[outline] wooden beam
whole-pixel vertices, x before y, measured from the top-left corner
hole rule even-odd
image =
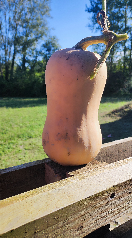
[[[28,191],[36,188],[45,185],[45,162],[48,160],[39,160],[41,161],[36,161],[25,164],[20,165],[4,169],[0,171],[1,190],[0,195],[0,200]]]
[[[43,186],[43,187],[38,190],[34,190],[27,193],[21,194],[24,198],[23,203],[21,200],[20,205],[22,205],[25,200],[26,196],[31,198],[33,193],[36,197],[36,191],[39,197],[42,190],[46,188],[45,184],[51,183],[62,180],[64,182],[66,178],[72,176],[75,178],[78,176],[82,179],[82,175],[86,174],[90,172],[90,174],[94,171],[101,169],[105,169],[107,165],[117,161],[124,160],[125,158],[132,157],[132,137],[129,138],[126,138],[118,141],[114,141],[110,143],[103,144],[100,152],[93,162],[86,165],[87,166],[64,167],[59,165],[55,163],[49,159],[46,159],[41,161],[37,161],[26,164],[5,169],[0,171],[1,177],[0,176],[1,182],[1,199],[4,199],[3,202],[8,200],[4,198],[7,198],[13,196],[19,193],[21,193]],[[43,217],[28,223],[14,230],[13,233],[10,231],[1,237],[8,237],[11,235],[10,237],[18,237],[26,231],[27,227],[31,226],[30,232],[27,233],[36,232],[34,224],[38,224],[38,232],[42,220],[43,221],[48,222],[53,229],[53,225],[51,217],[48,221],[47,219],[52,215],[56,217],[56,213],[58,214],[65,212],[63,207],[63,209],[55,211],[51,211],[51,213],[43,216]],[[20,195],[10,199],[12,205],[13,200],[11,199],[15,199],[14,205],[15,207],[15,202],[19,200],[18,197],[22,200]],[[118,217],[122,215],[123,210],[121,208],[118,213]],[[21,214],[19,213],[17,217],[21,220]],[[45,233],[46,231],[43,226],[41,229]],[[129,192],[131,195],[131,188],[129,182],[129,188],[130,186]],[[67,206],[72,210],[72,204]],[[93,195],[98,197],[98,192]],[[26,212],[26,208],[24,204],[25,213]],[[57,193],[56,186],[54,188]],[[107,188],[106,193],[109,194]],[[113,188],[118,187],[118,184]],[[107,225],[102,223],[100,221],[100,224]],[[62,233],[64,228],[61,228]],[[87,198],[91,198],[91,195]],[[50,201],[50,202],[52,206],[52,201]],[[79,202],[75,202],[76,205]],[[99,223],[97,227],[100,227]],[[75,236],[80,238],[81,236]],[[13,229],[12,227],[8,230]],[[124,181],[122,187],[125,183]],[[122,194],[123,198],[125,196]],[[57,220],[55,218],[52,220]],[[20,237],[25,237],[24,235]],[[10,217],[12,221],[13,222],[12,218]],[[130,199],[132,200],[130,195]],[[0,212],[2,211],[0,208]],[[22,229],[24,229],[22,233]],[[18,235],[14,235],[18,233]],[[8,214],[8,208],[7,211]],[[27,236],[30,237],[30,235]]]
[[[100,227],[105,226],[111,222],[111,221],[115,220],[123,214],[131,212],[132,208],[132,179],[123,183],[117,185],[107,190],[82,200],[50,214],[34,221],[24,225],[14,230],[8,232],[0,236],[2,238],[15,238],[32,237],[36,238],[40,237],[47,238],[51,237],[54,238],[63,238],[67,237],[74,238],[72,237],[80,238],[85,236],[89,234],[93,231],[98,229]],[[107,236],[113,238],[118,237],[116,233],[116,236]],[[120,230],[120,235],[122,234]]]
[[[91,216],[91,226],[89,222],[89,228],[87,228],[90,232],[94,229],[101,225],[103,220],[111,219],[113,215],[111,211],[115,211],[115,215],[119,216],[121,212],[125,212],[132,209],[132,188],[131,184],[132,174],[132,157],[126,159],[115,162],[110,164],[104,163],[93,164],[93,170],[90,166],[90,170],[82,169],[76,173],[71,177],[52,183],[46,185],[24,193],[0,201],[0,235],[21,226],[25,224],[36,220],[46,216],[55,212],[61,209],[68,207],[72,205],[77,206],[83,202],[83,206],[85,207],[85,198],[88,202],[88,206],[90,210],[86,212],[86,217],[88,221]],[[78,224],[75,216],[73,206],[72,215],[69,221],[69,228],[71,223]],[[95,211],[97,212],[96,215],[95,224],[93,223],[93,219]],[[97,213],[101,219],[98,225],[97,218]],[[109,201],[116,201],[114,204]],[[105,217],[104,219],[102,216],[102,212]],[[66,229],[65,224],[63,229]],[[85,217],[84,211],[82,213]],[[107,209],[110,203],[109,209]],[[107,206],[103,206],[107,204],[108,202]],[[112,187],[115,186],[115,189]],[[100,210],[101,205],[102,209]]]
[[[81,168],[89,169],[89,164],[85,166],[64,167],[59,165],[55,163],[49,159],[45,159],[43,160],[31,162],[27,164],[17,166],[1,170],[0,172],[1,188],[0,199],[4,199],[36,188],[39,187],[43,186],[46,184],[64,179],[72,175],[72,172],[76,172],[77,171]],[[132,157],[132,137],[131,137],[120,140],[117,140],[112,142],[103,144],[101,149],[99,153],[95,159],[95,161],[98,161],[102,163],[112,163],[127,158]]]

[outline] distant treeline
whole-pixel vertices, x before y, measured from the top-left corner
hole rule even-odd
[[[59,46],[56,37],[50,36],[49,31],[47,24],[47,18],[50,17],[50,0],[36,0],[38,1],[30,0],[12,0],[1,0],[1,7],[0,12],[1,16],[0,21],[1,38],[0,43],[0,96],[25,97],[45,97],[45,70],[47,62],[52,53],[59,48]]]
[[[50,8],[49,6],[50,0],[39,0],[35,1],[31,0],[16,1],[8,0],[2,0],[1,5],[1,16],[0,23],[1,27],[0,56],[0,97],[44,97],[46,96],[45,77],[45,71],[47,62],[50,56],[59,48],[58,41],[55,36],[49,36],[49,30],[47,26],[47,19],[50,15]],[[132,19],[132,0],[124,0],[122,1],[118,0],[114,1],[107,0],[108,15],[111,26],[110,30],[114,31],[117,33],[122,33],[127,32],[129,36],[128,40],[114,45],[107,60],[108,76],[107,83],[104,92],[105,96],[119,93],[122,94],[128,94],[132,93]],[[91,27],[98,29],[96,14],[101,10],[102,2],[101,0],[90,0],[91,6],[86,8],[86,12],[92,13]],[[104,49],[101,45],[95,45],[94,51],[101,54]]]
[[[19,60],[19,63],[15,62],[12,70],[12,60],[9,60],[6,62],[1,63],[0,87],[0,96],[3,97],[44,97],[46,96],[45,75],[46,63],[47,65],[48,60],[55,50],[59,49],[57,42],[55,37],[50,37],[41,47],[39,52],[35,50],[35,54],[32,58],[28,58],[28,55],[23,55],[24,59]]]

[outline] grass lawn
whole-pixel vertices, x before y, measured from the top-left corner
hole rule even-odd
[[[41,138],[47,112],[46,99],[31,99],[9,98],[1,98],[0,101],[0,169],[2,169],[20,164],[26,163],[37,160],[40,160],[47,157],[43,150]],[[103,143],[109,142],[115,140],[132,136],[132,99],[128,98],[102,98],[99,110],[99,120],[101,127],[103,139]]]

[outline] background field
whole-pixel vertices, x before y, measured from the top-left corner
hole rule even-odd
[[[2,169],[20,164],[26,163],[37,160],[43,159],[47,157],[43,150],[41,138],[44,125],[46,117],[47,111],[46,99],[35,98],[30,99],[16,98],[0,98],[0,169]],[[132,136],[132,99],[128,98],[113,98],[103,97],[100,105],[99,112],[99,120],[101,127],[103,139],[103,144],[111,141],[120,139]]]

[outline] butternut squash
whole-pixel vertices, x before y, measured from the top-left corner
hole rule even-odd
[[[47,116],[42,136],[42,141],[44,150],[49,157],[51,159],[62,165],[79,165],[88,163],[97,155],[100,150],[102,143],[102,137],[98,119],[98,111],[107,76],[107,71],[106,64],[103,63],[96,76],[94,79],[90,80],[90,75],[94,68],[100,56],[94,53],[80,49],[70,48],[72,49],[65,49],[55,52],[48,61],[45,74],[46,80],[47,102]]]
[[[81,165],[89,162],[94,159],[100,150],[102,143],[102,137],[98,117],[98,111],[107,76],[107,71],[106,64],[104,63],[113,45],[119,41],[128,39],[128,34],[117,34],[108,30],[109,26],[108,18],[106,15],[106,0],[102,0],[103,9],[97,15],[97,20],[103,29],[103,34],[100,36],[87,37],[83,39],[72,48],[60,50],[54,53],[49,60],[47,65],[45,74],[46,80],[47,102],[47,116],[42,136],[42,143],[45,151],[49,158],[57,162],[62,165]],[[106,49],[101,57],[97,54],[87,51],[86,49],[90,44],[102,43],[106,44]],[[100,14],[103,17],[100,19]]]

